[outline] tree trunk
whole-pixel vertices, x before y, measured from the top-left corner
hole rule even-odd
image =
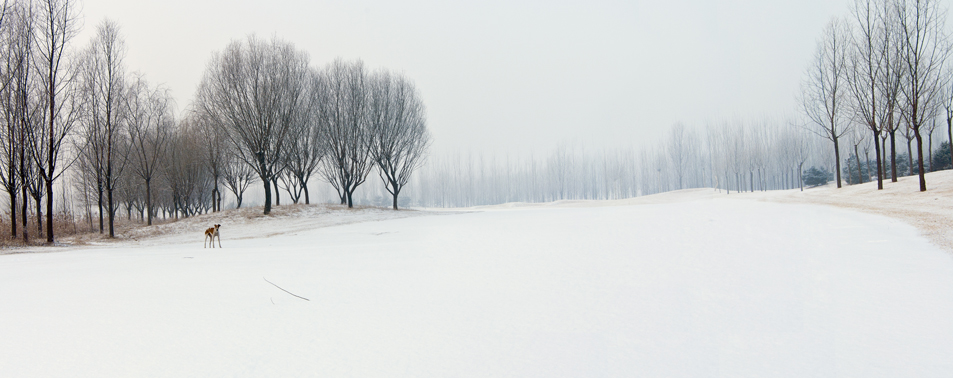
[[[907,142],[908,156],[908,175],[912,176],[914,173],[914,169],[912,155],[912,148],[911,144],[912,140],[908,138]]]
[[[951,151],[953,151],[953,118],[952,118],[948,116],[946,120],[947,120],[948,141],[951,148]],[[950,160],[951,166],[952,168],[953,166],[953,152],[951,152],[950,156],[951,162]]]
[[[803,191],[803,187],[802,172],[803,162],[798,164],[798,169],[797,175],[800,191]]]
[[[848,174],[848,176],[846,179],[846,180],[848,184],[849,185],[853,184],[852,178],[850,174]],[[851,163],[848,157],[847,164],[847,172],[850,173],[851,171]]]
[[[864,169],[865,176],[868,180],[870,177],[870,172],[869,168],[870,168],[869,154],[869,150],[865,151],[865,171]]]
[[[110,181],[107,177],[107,193],[108,209],[109,237],[114,238],[115,237],[114,230],[114,219],[115,213],[113,197],[113,190],[110,186]]]
[[[934,171],[933,167],[934,167],[932,156],[932,131],[928,136],[928,156],[929,158],[927,162],[929,165],[929,171],[932,172]]]
[[[23,235],[23,240],[25,244],[29,244],[28,219],[27,213],[28,205],[28,190],[27,185],[24,184],[22,188],[22,205],[21,212]]]
[[[888,133],[883,133],[881,140],[881,173],[883,180],[887,180],[888,177],[887,172],[887,148],[886,150]]]
[[[153,210],[151,198],[151,179],[145,179],[146,187],[146,204],[148,217],[147,221],[147,225],[152,225],[153,214]]]
[[[98,193],[98,203],[99,225],[99,230],[100,234],[103,234],[105,229],[104,226],[104,216],[103,195],[103,191],[101,182],[100,182],[97,189]]]
[[[217,188],[213,188],[213,190],[211,194],[212,209],[210,210],[213,212],[217,211],[216,207],[217,205],[216,194]]]
[[[265,215],[269,215],[271,210],[271,179],[268,175],[269,171],[265,165],[264,155],[260,152],[256,154],[257,161],[259,165],[259,171],[262,173],[259,175],[264,187],[265,193],[264,211],[263,214]]]
[[[914,132],[917,142],[918,164],[920,191],[926,191],[927,189],[925,181],[925,171],[923,163],[922,138],[918,128],[914,128]]]
[[[390,180],[391,186],[393,189],[392,193],[393,199],[393,210],[398,210],[398,196],[401,188],[394,180]]]
[[[43,224],[42,219],[43,221],[42,206],[42,197],[37,197],[35,203],[36,201],[37,223],[37,237],[39,238],[43,236]]]
[[[835,168],[836,172],[837,188],[842,188],[841,178],[841,174],[840,170],[841,170],[840,164],[839,145],[837,136],[832,138],[834,144],[835,156]]]
[[[303,188],[305,199],[305,204],[310,204],[308,187],[307,186],[306,182],[304,185],[303,183]]]
[[[890,138],[891,156],[891,182],[897,182],[896,154],[896,143],[895,145],[896,137],[895,139],[896,130],[894,130],[889,133]]]
[[[17,193],[15,189],[16,187],[15,185],[11,185],[12,189],[10,191],[10,200],[11,228],[11,238],[15,239],[17,236],[17,200],[16,202]],[[13,180],[13,177],[11,173],[11,180]]]
[[[271,184],[270,180],[266,178],[261,178],[264,186],[265,195],[264,206],[264,214],[266,215],[270,214],[271,208]]]
[[[47,178],[45,183],[47,191],[47,242],[52,244],[54,242],[53,223],[53,179],[55,171],[55,161],[54,156],[56,151],[54,123],[56,114],[55,113],[56,106],[55,103],[55,87],[56,89],[55,77],[53,74],[53,66],[51,63],[50,68],[49,83],[50,87],[49,98],[49,108],[50,112],[49,127],[48,164],[48,169],[46,174],[41,175],[41,178]]]
[[[882,190],[883,188],[882,162],[880,142],[879,133],[875,133],[874,138],[877,169],[877,176],[878,190]]]
[[[859,154],[858,147],[856,144],[854,147],[855,151],[855,155],[857,162],[858,175],[859,179],[859,183],[862,184],[864,183],[864,179],[862,170],[859,159]]]

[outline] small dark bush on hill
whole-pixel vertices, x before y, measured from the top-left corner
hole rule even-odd
[[[830,172],[823,168],[817,168],[813,166],[806,170],[802,175],[803,180],[805,185],[812,187],[823,185],[827,184],[832,178]]]

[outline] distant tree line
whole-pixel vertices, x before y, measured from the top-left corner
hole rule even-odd
[[[665,141],[646,148],[611,152],[561,146],[547,156],[489,158],[479,155],[458,155],[432,159],[419,175],[413,203],[425,206],[466,206],[518,201],[540,202],[567,199],[611,199],[688,188],[711,187],[733,192],[816,186],[832,174],[837,186],[875,181],[881,190],[886,179],[896,182],[899,176],[918,175],[921,192],[926,190],[925,172],[953,168],[953,156],[949,153],[953,132],[953,63],[948,60],[952,48],[945,27],[946,13],[937,0],[854,0],[849,17],[832,19],[819,38],[812,64],[808,67],[797,102],[805,120],[730,120],[698,130],[677,123],[671,127]],[[934,134],[946,124],[946,141],[935,147]]]
[[[764,119],[756,121],[731,120],[696,128],[677,123],[669,128],[663,142],[644,148],[629,148],[618,150],[587,150],[583,146],[561,145],[548,154],[537,156],[486,156],[478,154],[460,154],[431,158],[415,178],[409,204],[419,206],[446,207],[486,205],[510,202],[545,202],[563,200],[619,199],[689,188],[715,188],[730,193],[803,188],[801,172],[812,166],[827,167],[833,165],[833,160],[810,132],[796,121]]]

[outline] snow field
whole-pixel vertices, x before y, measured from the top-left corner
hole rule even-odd
[[[162,243],[0,256],[0,377],[282,377],[305,376],[352,377],[722,377],[733,376],[814,377],[941,377],[953,369],[953,260],[910,226],[891,218],[818,205],[772,203],[705,198],[672,203],[625,206],[527,207],[371,221],[278,234],[277,223],[246,231],[236,240],[223,225],[223,249],[202,249],[198,237],[181,244],[165,237]],[[292,297],[265,279],[303,298]]]

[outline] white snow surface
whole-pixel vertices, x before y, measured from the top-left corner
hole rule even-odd
[[[222,249],[202,248],[201,228],[105,245],[59,248],[53,252],[0,255],[0,377],[901,377],[948,377],[953,368],[953,259],[909,224],[895,218],[836,207],[801,203],[775,203],[697,190],[668,195],[660,202],[582,202],[494,207],[465,212],[361,210],[301,211],[299,216],[222,223]]]

